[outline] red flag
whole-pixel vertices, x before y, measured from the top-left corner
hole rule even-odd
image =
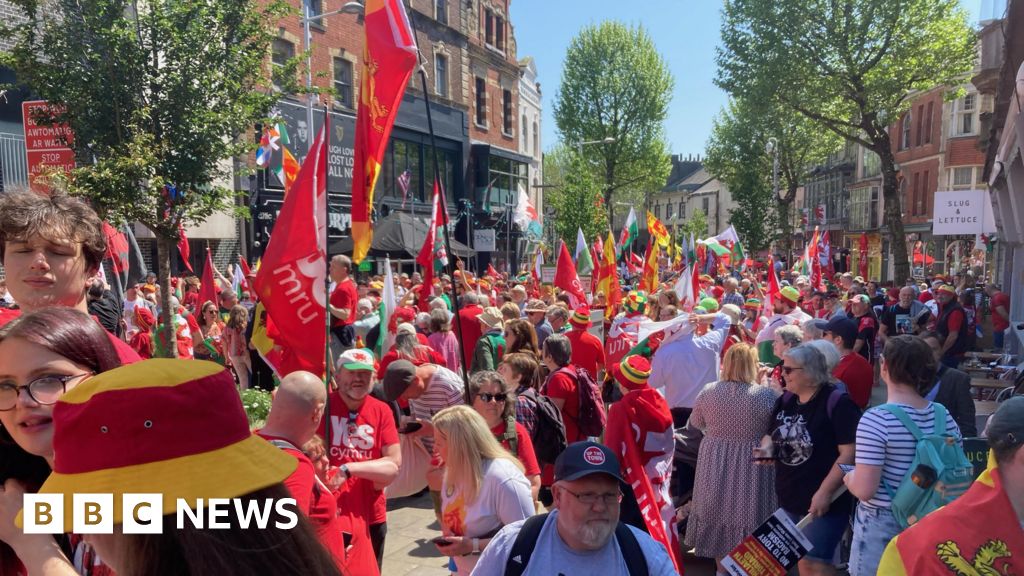
[[[768,260],[767,268],[768,282],[768,289],[765,300],[767,304],[763,308],[764,314],[770,316],[774,314],[773,299],[773,295],[779,291],[780,287],[778,278],[775,269],[774,259],[770,256]]]
[[[501,277],[500,275],[490,262],[488,265],[487,270],[485,275],[496,279]]]
[[[191,273],[195,273],[190,262],[190,247],[182,224],[179,220],[178,227],[179,239],[177,245],[180,255],[185,266]]]
[[[447,219],[442,206],[442,196],[438,182],[435,180],[433,189],[432,202],[432,215],[426,237],[416,260],[424,268],[423,277],[423,283],[420,288],[420,297],[419,306],[421,310],[425,312],[429,311],[429,301],[432,295],[435,264],[437,257],[437,235],[438,227],[443,225],[442,221]]]
[[[218,305],[219,301],[217,295],[218,291],[213,270],[214,266],[211,253],[209,248],[207,248],[204,268],[201,280],[200,290],[198,296],[200,306],[208,301]]]
[[[325,131],[321,129],[302,166],[293,188],[283,203],[255,281],[255,288],[278,333],[274,341],[287,349],[287,364],[281,367],[282,376],[296,370],[306,370],[318,375],[324,375],[326,340],[326,264],[326,168]]]
[[[111,259],[112,267],[114,273],[120,275],[128,270],[129,263],[128,244],[125,235],[120,231],[116,229],[106,222],[103,222],[103,232],[107,242],[107,249],[105,257]]]
[[[368,253],[372,238],[370,215],[373,205],[374,191],[381,168],[392,128],[407,85],[418,59],[416,43],[402,0],[367,0],[365,4],[364,27],[365,37],[360,78],[360,105],[357,111],[352,200],[352,214],[353,262],[360,263]]]
[[[560,251],[557,259],[554,285],[567,293],[570,300],[570,305],[574,309],[586,303],[586,296],[578,276],[570,254],[564,241],[560,241]]]

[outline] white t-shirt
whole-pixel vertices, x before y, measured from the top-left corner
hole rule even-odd
[[[556,525],[558,510],[553,510],[539,533],[537,542],[523,576],[571,576],[576,575],[629,576],[629,571],[615,537],[611,536],[607,544],[599,550],[591,552],[577,552],[568,547],[558,533]],[[500,576],[504,574],[506,561],[524,522],[520,521],[507,526],[486,546],[471,576]],[[643,551],[650,576],[669,576],[678,574],[664,546],[637,528],[629,526]]]
[[[533,516],[535,510],[529,481],[513,462],[500,458],[484,462],[484,475],[476,499],[467,505],[463,493],[445,482],[442,487],[441,516],[443,527],[449,533],[470,538],[487,535],[504,526]],[[454,556],[459,576],[469,576],[480,556]]]

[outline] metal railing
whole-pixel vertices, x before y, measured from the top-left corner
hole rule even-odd
[[[12,186],[28,184],[28,176],[25,152],[25,140],[22,135],[0,132],[0,167],[2,171],[4,189]]]

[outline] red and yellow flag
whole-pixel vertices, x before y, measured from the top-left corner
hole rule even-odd
[[[602,257],[601,270],[601,274],[598,284],[598,291],[603,292],[606,297],[607,306],[606,311],[606,317],[610,318],[614,316],[622,299],[622,294],[616,269],[615,240],[610,231],[607,239],[604,243],[604,253]]]
[[[373,205],[374,192],[388,141],[403,94],[417,62],[418,54],[414,36],[402,0],[366,0],[364,22],[365,36],[356,126],[352,205],[353,262],[360,263],[368,253],[372,238],[370,215]]]
[[[664,225],[654,214],[647,210],[647,226],[650,237],[657,241],[657,245],[663,248],[668,248],[670,241],[670,235],[667,229]]]
[[[660,249],[658,243],[657,238],[652,234],[648,242],[639,286],[640,290],[650,293],[657,291],[659,284],[659,263]]]

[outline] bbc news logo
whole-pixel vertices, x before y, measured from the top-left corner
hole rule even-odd
[[[216,530],[233,528],[230,519],[233,515],[239,527],[265,530],[272,525],[278,529],[294,529],[298,522],[298,509],[296,500],[291,498],[256,500],[226,499],[197,499],[195,506],[180,497],[176,502],[176,527],[180,530],[189,524],[196,529]],[[115,522],[114,494],[72,494],[72,532],[78,534],[112,534]],[[118,519],[124,534],[163,534],[164,495],[160,494],[122,494],[122,518]],[[63,494],[24,494],[23,530],[27,534],[61,534],[66,532],[64,528],[65,512]]]

